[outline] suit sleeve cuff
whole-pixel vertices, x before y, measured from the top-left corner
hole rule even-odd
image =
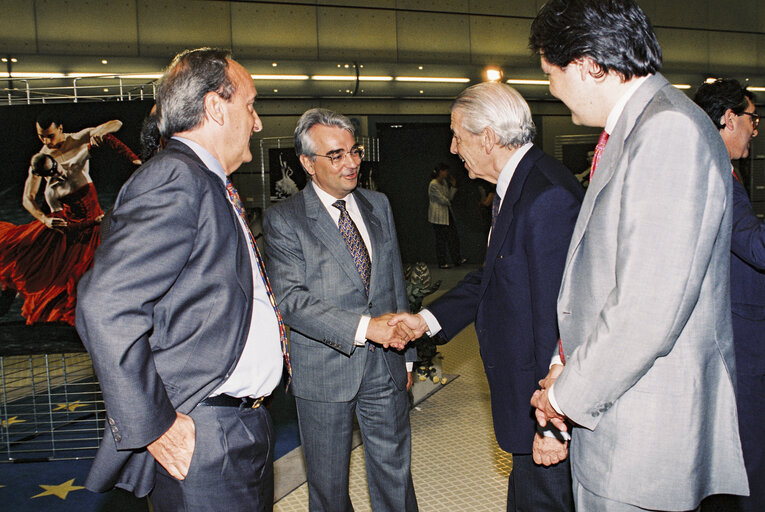
[[[565,415],[558,405],[556,400],[555,398],[554,387],[554,383],[548,390],[548,399],[550,403],[550,404],[556,412],[562,416],[566,416]]]
[[[359,322],[354,339],[354,344],[358,346],[364,346],[366,342],[366,334],[371,318],[370,316],[362,315]]]
[[[422,309],[418,314],[423,318],[426,323],[428,327],[427,335],[431,337],[443,329],[440,324],[434,315],[427,309]]]

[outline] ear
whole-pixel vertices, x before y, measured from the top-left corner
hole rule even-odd
[[[719,130],[734,130],[735,126],[734,121],[737,116],[732,109],[727,109],[720,120],[720,124],[725,126]]]
[[[214,91],[209,91],[204,98],[204,108],[206,117],[210,119],[213,122],[221,126],[224,124],[225,117],[224,112],[224,99]]]
[[[481,138],[481,144],[487,154],[491,153],[492,149],[497,143],[498,138],[494,130],[490,127],[485,127],[482,131],[480,136]]]
[[[586,81],[588,77],[595,79],[599,79],[604,77],[606,73],[603,73],[602,68],[593,60],[589,57],[582,57],[574,61],[574,62],[578,67],[582,81]]]
[[[314,162],[311,158],[306,155],[300,155],[299,158],[301,164],[307,173],[312,176],[315,175]]]

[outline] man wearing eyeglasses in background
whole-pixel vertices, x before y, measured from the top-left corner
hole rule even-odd
[[[751,512],[765,510],[765,444],[761,440],[762,424],[765,419],[765,224],[755,215],[740,175],[732,168],[733,198],[733,225],[731,243],[730,279],[732,319],[736,365],[738,419],[744,460],[750,487],[750,496],[735,496],[736,511]],[[751,140],[758,135],[759,115],[755,112],[754,95],[742,87],[738,81],[731,79],[721,79],[714,82],[703,84],[693,99],[709,116],[718,128],[732,161],[749,157]]]
[[[364,149],[355,142],[353,126],[346,117],[325,109],[311,109],[303,114],[295,131],[295,150],[311,181],[300,193],[265,211],[264,222],[268,270],[284,321],[291,327],[290,354],[293,371],[292,391],[296,399],[301,442],[305,457],[310,511],[353,511],[349,495],[349,465],[354,412],[358,419],[365,450],[368,484],[372,508],[376,511],[415,511],[417,506],[410,468],[410,427],[406,389],[412,382],[405,362],[417,359],[414,346],[402,350],[414,334],[403,324],[388,326],[390,314],[409,310],[394,221],[386,196],[356,187]]]

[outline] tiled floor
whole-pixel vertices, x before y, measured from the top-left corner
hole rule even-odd
[[[455,374],[460,376],[411,411],[412,439],[412,472],[420,510],[438,512],[505,511],[507,480],[512,465],[511,456],[498,448],[492,429],[488,387],[481,363],[474,328],[470,326],[452,341],[441,347],[443,374]],[[370,511],[362,446],[353,451],[351,459],[351,498],[356,512]],[[302,512],[307,510],[307,485],[304,484],[275,504],[274,512]],[[444,271],[435,269],[432,278],[443,280],[441,290],[449,290],[465,272],[461,269]]]

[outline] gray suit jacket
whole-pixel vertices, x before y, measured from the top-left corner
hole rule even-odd
[[[362,315],[377,316],[385,313],[409,311],[400,256],[392,213],[387,199],[383,194],[357,188],[353,193],[364,220],[372,244],[372,264],[369,298],[365,293],[362,281],[340,232],[309,183],[300,193],[266,210],[264,217],[264,227],[268,271],[279,306],[286,324],[290,326],[290,355],[293,373],[291,388],[295,396],[310,400],[334,402],[352,400],[360,387],[368,349],[354,345],[354,336]],[[405,354],[392,350],[385,350],[385,358],[390,373],[399,390],[406,386]],[[406,351],[411,360],[417,358],[412,346]]]
[[[246,340],[252,309],[252,276],[248,245],[220,178],[207,169],[190,148],[172,139],[164,150],[139,169],[121,188],[111,219],[110,232],[96,252],[93,268],[80,280],[78,291],[76,327],[92,358],[106,404],[107,430],[85,486],[100,493],[116,486],[145,496],[154,486],[155,459],[143,448],[164,433],[175,420],[176,412],[189,413],[199,401],[210,394],[234,368]]]
[[[730,162],[721,139],[703,112],[659,74],[648,79],[629,100],[608,142],[583,203],[571,241],[558,302],[558,320],[567,365],[553,388],[560,408],[583,428],[575,429],[571,450],[572,471],[587,489],[604,497],[650,509],[687,510],[695,508],[704,496],[716,493],[746,493],[747,486],[738,432],[734,390],[734,360],[730,314],[729,271],[731,220]]]

